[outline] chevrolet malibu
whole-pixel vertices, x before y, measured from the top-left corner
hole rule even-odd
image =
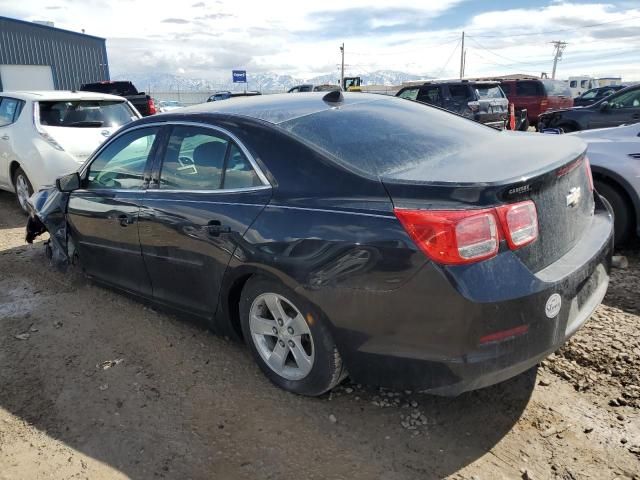
[[[497,383],[528,369],[562,345],[586,321],[607,292],[612,245],[612,216],[606,202],[594,191],[584,143],[576,138],[500,132],[436,108],[391,97],[335,92],[294,95],[273,95],[210,103],[136,121],[122,128],[94,153],[79,171],[58,179],[56,191],[44,191],[34,197],[27,239],[49,229],[52,253],[61,263],[78,263],[90,278],[167,306],[206,318],[214,331],[244,340],[261,370],[276,385],[298,394],[321,395],[348,375],[356,382],[451,395]]]

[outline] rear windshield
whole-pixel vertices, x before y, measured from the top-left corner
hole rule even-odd
[[[426,167],[435,166],[462,149],[471,148],[484,138],[501,134],[495,130],[453,114],[419,103],[392,97],[382,97],[379,99],[351,104],[296,118],[279,124],[290,132],[319,149],[325,151],[350,168],[369,175],[393,178],[395,173],[418,165]]]
[[[104,83],[96,83],[83,85],[80,90],[86,91],[90,91],[98,93],[110,94],[124,96],[128,96],[135,95],[139,93],[131,82],[106,82]]]
[[[500,87],[496,85],[476,85],[476,89],[478,93],[479,99],[491,99],[504,98],[504,95]]]
[[[91,128],[118,127],[128,123],[137,118],[126,102],[118,101],[103,101],[99,100],[93,101],[84,100],[80,101],[39,101],[39,119],[41,125],[60,127],[80,127]]]
[[[563,96],[572,97],[571,92],[567,83],[561,81],[553,80],[542,80],[547,96]]]

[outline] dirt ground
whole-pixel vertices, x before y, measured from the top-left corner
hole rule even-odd
[[[532,371],[499,385],[451,399],[408,392],[394,392],[363,388],[346,382],[332,393],[313,400],[277,390],[263,377],[243,346],[213,335],[194,322],[157,311],[121,295],[92,284],[77,275],[59,273],[47,264],[42,243],[27,247],[23,240],[25,217],[20,214],[11,195],[0,192],[0,479],[79,479],[156,478],[197,479],[389,479],[640,479],[640,253],[628,250],[629,268],[614,270],[610,292],[589,323],[563,349]]]

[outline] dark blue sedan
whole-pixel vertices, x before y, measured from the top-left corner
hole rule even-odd
[[[531,367],[559,347],[588,319],[607,291],[612,245],[612,215],[593,187],[584,143],[576,138],[500,132],[436,108],[391,97],[337,92],[293,95],[273,95],[210,103],[132,122],[113,135],[78,172],[58,180],[58,190],[37,194],[28,228],[29,239],[47,229],[52,236],[52,253],[61,263],[78,263],[93,280],[209,320],[213,330],[245,341],[262,371],[278,386],[299,394],[320,395],[348,376],[358,383],[418,389],[450,395],[500,382]]]

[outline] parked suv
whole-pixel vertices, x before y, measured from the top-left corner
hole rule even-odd
[[[635,85],[621,90],[589,106],[547,112],[540,117],[540,129],[549,128],[558,129],[567,132],[609,127],[640,122],[640,85]]]
[[[405,87],[398,91],[397,97],[420,102],[439,107],[497,129],[504,129],[508,111],[508,101],[498,82],[474,81],[461,80],[457,81],[427,82],[421,85],[414,85]]]
[[[516,111],[527,109],[527,119],[530,126],[538,126],[539,115],[547,110],[573,107],[573,100],[569,88],[565,82],[554,80],[529,78],[531,79],[513,79],[501,80],[500,84],[508,99],[513,104]]]

